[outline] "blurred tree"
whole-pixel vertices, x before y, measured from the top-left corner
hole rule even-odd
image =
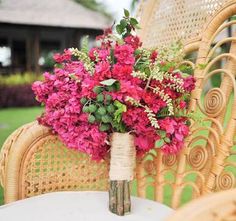
[[[103,14],[109,18],[112,18],[112,16],[106,9],[105,5],[100,2],[98,2],[95,0],[74,0],[78,3],[85,7],[94,11],[95,11],[99,12]]]
[[[131,11],[134,11],[137,5],[140,1],[141,0],[132,0],[131,5]]]

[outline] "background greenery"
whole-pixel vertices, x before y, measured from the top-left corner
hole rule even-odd
[[[34,73],[28,72],[25,73],[18,73],[6,75],[0,75],[0,85],[10,85],[8,86],[19,85],[31,84],[35,81],[44,79],[42,75],[38,75]]]
[[[8,136],[15,130],[19,127],[26,123],[30,122],[36,119],[36,117],[40,115],[43,109],[40,107],[33,107],[29,108],[9,108],[0,110],[0,148]],[[3,204],[3,191],[0,185],[0,205]]]
[[[35,81],[40,80],[42,80],[42,75],[38,75],[31,73],[25,73],[23,74],[19,73],[15,73],[17,74],[5,75],[7,76],[1,75],[0,76],[0,108],[13,107],[24,107],[39,106],[39,103],[35,100],[35,96],[31,88],[31,84]]]

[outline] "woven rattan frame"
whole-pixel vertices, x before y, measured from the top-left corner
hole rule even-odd
[[[205,221],[235,221],[236,219],[236,189],[232,189],[234,190],[229,190],[218,193],[215,193],[208,196],[202,197],[188,204],[182,208],[181,208],[165,221],[200,221],[198,220]]]
[[[81,190],[106,190],[108,183],[108,165],[106,161],[100,162],[99,164],[93,161],[85,154],[81,154],[74,150],[70,150],[63,145],[58,139],[58,137],[52,134],[49,129],[40,125],[36,122],[31,123],[23,126],[10,135],[3,146],[1,153],[1,183],[4,188],[5,201],[6,203],[32,196],[54,191]]]
[[[232,157],[236,152],[233,148],[236,123],[235,73],[236,67],[236,37],[225,38],[217,42],[215,37],[228,26],[232,26],[235,22],[225,23],[232,15],[236,14],[236,1],[228,1],[215,10],[214,16],[210,15],[207,22],[202,25],[202,32],[198,31],[198,41],[185,42],[186,53],[197,49],[197,61],[189,64],[195,67],[194,74],[197,80],[197,85],[191,96],[189,112],[202,112],[202,118],[198,121],[193,122],[190,136],[186,139],[184,151],[177,156],[166,156],[158,150],[153,150],[141,159],[137,160],[136,176],[137,196],[146,197],[148,192],[153,191],[154,200],[164,202],[167,187],[172,194],[168,203],[174,208],[179,207],[182,201],[190,200],[181,198],[186,191],[191,193],[192,199],[207,193],[234,188],[236,183],[234,172],[236,164],[232,161]],[[1,179],[5,194],[5,203],[47,192],[65,190],[103,190],[107,189],[108,161],[104,161],[98,164],[90,160],[87,156],[65,148],[55,135],[52,135],[48,129],[34,122],[26,125],[16,131],[8,138],[3,147],[0,158],[1,172]],[[221,85],[206,92],[205,88],[210,77],[221,73],[222,79]],[[145,25],[144,19],[148,19],[148,10],[152,9],[155,1],[151,0],[146,2],[142,13],[142,24]],[[216,53],[227,41],[230,50],[224,52]],[[145,32],[151,30],[144,26]],[[177,3],[184,0],[176,0]],[[227,114],[226,106],[229,110]],[[142,35],[144,40],[146,36]]]
[[[151,48],[166,45],[173,43],[173,41],[182,40],[185,46],[192,44],[197,48],[202,37],[203,32],[203,28],[206,24],[208,19],[215,16],[215,15],[221,8],[230,3],[234,2],[234,0],[199,0],[195,1],[189,0],[142,0],[138,10],[137,16],[140,17],[141,29],[139,34],[141,35],[144,47]]]

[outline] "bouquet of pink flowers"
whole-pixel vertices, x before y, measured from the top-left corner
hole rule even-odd
[[[133,135],[137,154],[143,154],[154,148],[160,148],[165,154],[176,154],[182,149],[184,140],[189,132],[189,121],[185,111],[188,103],[190,92],[194,89],[195,80],[191,75],[187,75],[183,70],[190,70],[183,66],[179,66],[179,56],[173,54],[169,55],[165,50],[146,49],[141,47],[142,43],[135,33],[138,24],[137,20],[129,16],[129,12],[125,10],[125,16],[116,27],[117,34],[112,33],[112,28],[105,30],[103,35],[97,37],[98,46],[88,50],[85,41],[81,50],[73,48],[65,50],[63,54],[55,54],[54,58],[57,63],[53,74],[44,73],[44,82],[34,82],[33,87],[37,100],[45,105],[45,112],[39,119],[40,123],[50,127],[69,148],[73,148],[88,154],[95,160],[103,159],[110,149],[109,142],[109,135],[115,132],[123,133],[128,132]],[[180,52],[179,48],[175,51]]]

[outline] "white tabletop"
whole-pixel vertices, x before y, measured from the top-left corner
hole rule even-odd
[[[112,214],[108,209],[108,192],[54,192],[22,200],[12,203],[0,206],[0,220],[3,221],[71,221],[116,221],[120,220],[129,221],[163,221],[167,216],[173,212],[173,210],[162,204],[149,200],[133,197],[132,198],[132,213],[123,217]]]

